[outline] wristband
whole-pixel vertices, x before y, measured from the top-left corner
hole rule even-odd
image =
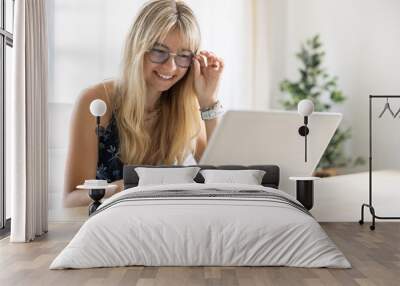
[[[218,100],[216,103],[209,107],[201,109],[200,110],[202,120],[209,120],[214,119],[218,117],[223,114],[223,109],[222,105]]]

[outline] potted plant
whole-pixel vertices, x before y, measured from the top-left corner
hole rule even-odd
[[[280,84],[280,90],[287,96],[280,102],[286,110],[296,110],[298,102],[304,99],[309,99],[313,101],[315,110],[321,112],[330,110],[333,104],[341,104],[347,99],[337,85],[338,77],[329,75],[322,66],[322,64],[325,54],[323,50],[319,35],[316,35],[301,45],[301,50],[295,56],[302,62],[299,70],[300,78],[296,81],[283,80]],[[349,166],[351,164],[354,166],[365,164],[365,160],[360,156],[354,160],[346,156],[344,152],[344,143],[351,138],[351,127],[343,131],[340,126],[336,131],[317,167],[315,175],[321,177],[331,176],[337,174],[337,168]]]

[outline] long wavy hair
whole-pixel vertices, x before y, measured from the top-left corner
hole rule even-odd
[[[158,117],[151,131],[145,130],[144,125],[145,106],[147,90],[144,75],[144,57],[146,52],[158,42],[163,41],[169,32],[176,30],[180,32],[182,38],[189,49],[196,53],[200,45],[200,34],[199,27],[192,10],[182,1],[170,0],[154,0],[146,3],[139,12],[130,30],[125,43],[122,66],[122,74],[117,82],[114,104],[120,141],[120,159],[126,164],[148,164],[152,165],[165,164],[181,164],[189,153],[195,150],[195,139],[200,131],[200,119],[193,81],[193,73],[188,69],[184,77],[168,90],[162,93],[158,103]]]

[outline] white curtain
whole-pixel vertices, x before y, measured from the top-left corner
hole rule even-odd
[[[267,17],[268,9],[266,0],[204,0],[200,1],[194,0],[185,0],[192,8],[199,21],[202,37],[202,49],[211,50],[224,59],[225,67],[220,86],[219,98],[226,109],[268,109],[270,105],[269,76],[268,70],[269,60],[268,48]]]
[[[15,4],[15,25],[14,54],[13,87],[10,106],[12,106],[9,118],[11,122],[10,133],[12,146],[7,146],[10,151],[11,184],[11,199],[12,203],[11,222],[11,233],[10,242],[25,242],[30,241],[48,231],[48,211],[47,202],[48,190],[47,186],[48,182],[47,153],[48,148],[47,137],[47,59],[48,50],[47,45],[47,34],[45,0],[17,0]]]
[[[270,79],[271,73],[270,68],[270,56],[271,56],[269,47],[270,43],[269,31],[270,27],[268,13],[270,13],[267,0],[253,0],[252,12],[253,26],[253,88],[252,109],[262,110],[269,109],[271,104],[271,88]]]

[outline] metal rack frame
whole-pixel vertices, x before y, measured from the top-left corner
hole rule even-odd
[[[361,226],[364,222],[364,207],[368,207],[372,216],[372,224],[370,227],[371,230],[375,230],[375,219],[391,220],[395,220],[400,219],[400,217],[385,217],[376,215],[372,200],[372,102],[374,98],[380,98],[378,99],[385,98],[385,99],[392,98],[400,98],[400,95],[369,95],[369,204],[363,203],[361,207],[361,219],[358,221]]]

